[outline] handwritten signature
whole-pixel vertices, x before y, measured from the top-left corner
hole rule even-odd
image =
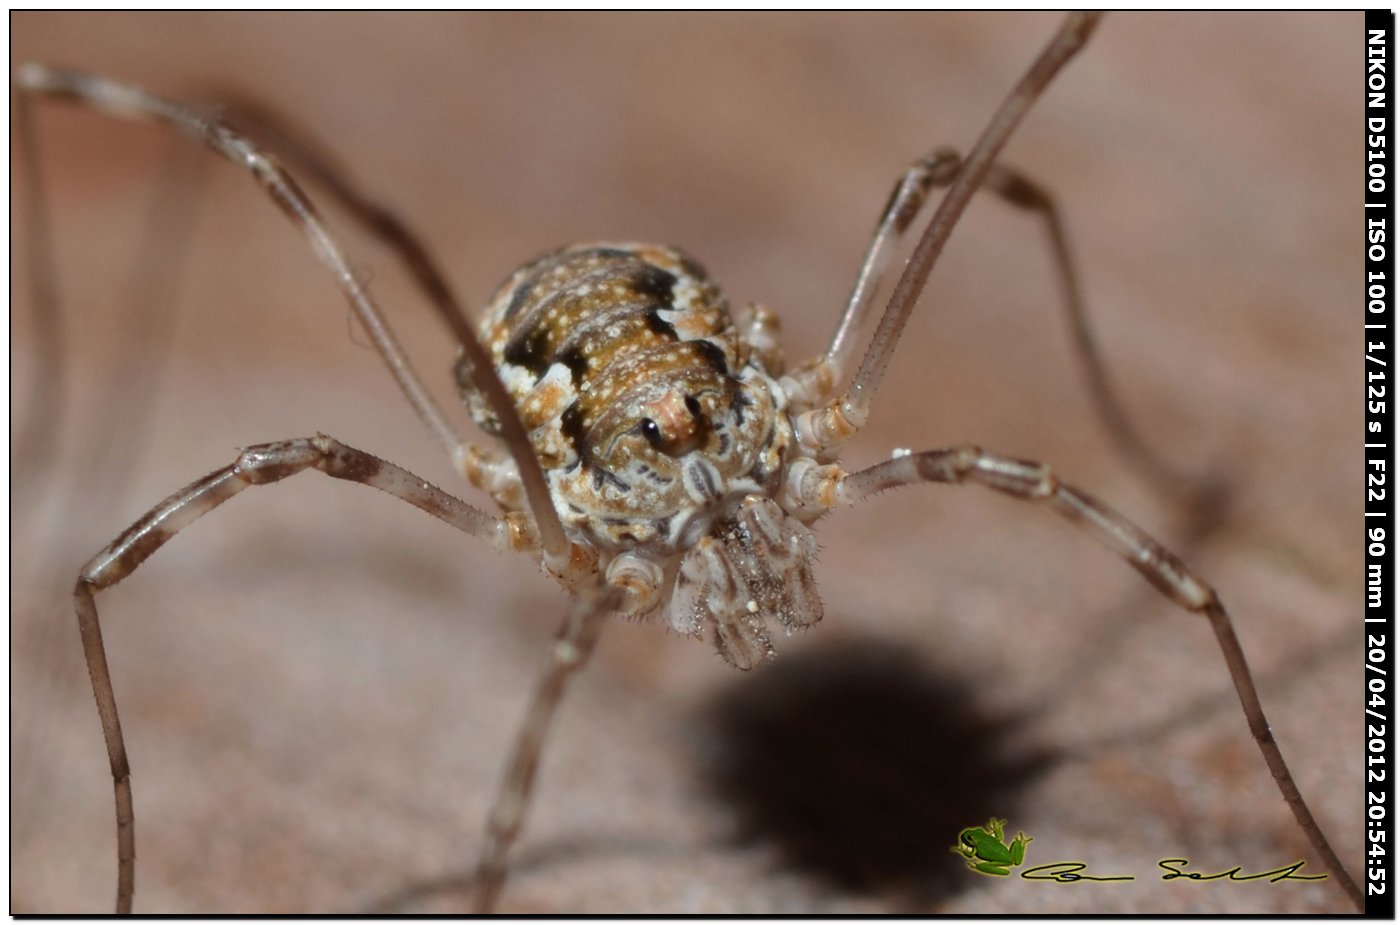
[[[1206,881],[1227,880],[1239,882],[1261,880],[1276,882],[1287,880],[1314,881],[1327,879],[1327,874],[1309,874],[1299,873],[1307,861],[1302,860],[1272,869],[1255,873],[1245,873],[1240,865],[1214,873],[1206,873],[1184,869],[1191,863],[1186,858],[1168,858],[1159,861],[1157,866],[1165,872],[1160,879],[1164,881],[1183,879],[1202,882]],[[1020,873],[1021,879],[1062,883],[1128,881],[1138,879],[1132,875],[1115,875],[1107,876],[1084,873],[1088,865],[1081,862],[1056,862],[1026,869]]]

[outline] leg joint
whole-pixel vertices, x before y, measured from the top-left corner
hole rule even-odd
[[[318,463],[323,452],[308,440],[296,439],[259,445],[247,448],[240,454],[232,469],[240,479],[249,484],[266,484],[279,481]]]

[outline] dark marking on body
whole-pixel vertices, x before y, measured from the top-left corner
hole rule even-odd
[[[528,369],[537,376],[542,375],[551,364],[551,358],[547,353],[549,334],[547,326],[536,324],[530,328],[517,332],[503,350],[503,358],[509,363]]]
[[[704,443],[713,429],[713,425],[695,396],[688,394],[684,396],[683,402],[688,412],[696,424],[693,440],[697,443]]]
[[[638,462],[634,467],[634,471],[640,476],[648,479],[660,485],[667,485],[671,483],[673,479],[659,472],[645,463]]]
[[[760,455],[768,450],[772,445],[776,439],[776,426],[771,423],[761,443]]]
[[[357,482],[369,482],[381,472],[384,462],[370,454],[345,448],[338,448],[326,456],[325,471],[334,477]]]
[[[631,492],[631,487],[603,466],[593,465],[590,470],[594,490],[601,490],[604,484],[611,484],[621,492],[626,493]]]
[[[555,258],[565,251],[565,248],[557,248],[539,256],[524,267],[525,276],[515,287],[504,317],[507,321],[517,314],[530,297],[542,277],[551,267]],[[501,284],[502,288],[509,282],[509,278]]]
[[[660,316],[658,309],[654,308],[646,312],[646,319],[649,329],[658,335],[673,341],[679,340],[679,336],[673,325]]]
[[[570,369],[572,382],[576,387],[582,385],[587,375],[589,367],[588,360],[581,351],[575,347],[570,347],[559,352],[555,360]]]
[[[639,263],[633,272],[629,274],[627,280],[629,288],[636,294],[659,305],[668,306],[673,305],[674,295],[674,287],[678,279],[674,274],[648,264]]]
[[[594,257],[606,260],[628,260],[637,259],[635,254],[631,250],[604,246],[599,247],[585,248],[574,252],[570,257]]]
[[[754,465],[750,471],[750,478],[757,484],[761,486],[765,485],[769,475],[769,471],[766,466],[763,460],[763,454],[760,453]]]
[[[742,389],[735,389],[732,398],[732,408],[734,412],[737,423],[742,426],[745,421],[744,408],[752,406],[754,402]]]
[[[591,447],[587,439],[583,418],[583,413],[576,399],[562,413],[560,417],[561,432],[570,442],[580,463],[587,465],[591,458]]]
[[[685,342],[693,347],[699,357],[719,375],[727,378],[729,375],[728,362],[723,349],[711,341],[704,339],[698,339]]]
[[[687,480],[702,497],[712,500],[718,498],[719,494],[718,488],[713,481],[709,467],[699,464],[684,466],[684,474]]]
[[[118,556],[95,578],[94,587],[104,588],[130,574],[144,561],[171,538],[174,533],[144,521],[122,535],[110,548]]]

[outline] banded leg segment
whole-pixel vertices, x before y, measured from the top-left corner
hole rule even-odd
[[[917,453],[883,462],[860,472],[834,476],[836,503],[854,503],[886,489],[928,482],[954,484],[977,484],[1024,500],[1038,502],[1085,529],[1093,537],[1117,553],[1179,607],[1210,619],[1252,734],[1287,804],[1329,873],[1359,909],[1364,911],[1364,899],[1358,886],[1337,857],[1302,796],[1272,734],[1245,657],[1229,616],[1215,590],[1178,558],[1139,527],[1091,495],[1060,482],[1048,466],[989,453],[973,446]]]
[[[186,526],[250,486],[273,483],[304,470],[319,471],[334,478],[363,483],[401,499],[468,534],[488,541],[499,550],[528,548],[534,539],[517,520],[486,515],[402,468],[322,435],[311,438],[266,444],[246,449],[235,462],[202,478],[161,502],[95,557],[80,572],[74,591],[80,633],[113,774],[118,832],[118,885],[116,910],[119,914],[131,912],[135,874],[135,833],[129,765],[93,593],[119,582]]]
[[[994,194],[1003,201],[1040,219],[1049,245],[1073,346],[1083,369],[1095,408],[1118,451],[1168,494],[1177,494],[1188,480],[1151,451],[1132,426],[1114,389],[1092,328],[1065,224],[1053,196],[1044,186],[1014,167],[994,163],[987,171],[980,191]],[[879,222],[846,309],[825,355],[802,372],[826,386],[825,392],[799,380],[799,390],[805,386],[813,401],[825,400],[845,373],[854,347],[854,336],[872,310],[875,290],[895,248],[924,205],[929,191],[950,186],[964,163],[956,150],[942,147],[909,167],[895,188]],[[838,446],[812,446],[826,453]]]
[[[619,607],[623,590],[594,581],[582,588],[556,638],[549,662],[541,676],[524,721],[517,734],[498,793],[489,813],[485,841],[477,868],[472,912],[485,914],[493,911],[504,886],[508,870],[508,853],[520,835],[531,800],[541,756],[552,722],[568,682],[586,663],[592,652],[600,631],[603,618]]]
[[[424,239],[390,206],[371,197],[323,147],[265,104],[222,94],[221,118],[262,141],[299,173],[318,183],[355,221],[395,254],[441,319],[460,337],[462,328],[471,330],[466,310],[449,283],[440,261],[435,258]],[[497,449],[462,443],[453,454],[457,466],[478,487],[491,492],[501,479],[513,480],[518,494],[520,482],[515,471],[503,466]],[[527,446],[516,450],[533,452]]]
[[[1179,473],[1150,449],[1134,429],[1114,390],[1088,318],[1082,287],[1063,219],[1050,192],[1032,179],[1012,168],[994,164],[987,174],[984,187],[1011,205],[1039,216],[1044,226],[1061,286],[1063,302],[1074,347],[1087,379],[1089,390],[1100,418],[1120,453],[1168,494],[1179,494],[1188,477]]]
[[[118,118],[161,123],[200,140],[229,161],[248,170],[279,209],[303,231],[317,257],[330,269],[352,308],[415,411],[465,470],[466,445],[419,377],[376,302],[351,269],[345,255],[304,192],[277,160],[228,124],[209,117],[194,108],[149,93],[137,87],[93,75],[29,63],[18,68],[16,79],[21,91],[74,102]],[[494,371],[488,355],[439,275],[430,279],[442,286],[446,301],[436,303],[469,361],[474,384],[483,393],[501,423],[503,439],[511,450],[539,533],[546,567],[568,584],[580,580],[582,573],[551,500],[545,477],[513,404]]]
[[[844,311],[825,354],[814,362],[794,372],[792,378],[796,387],[788,393],[813,404],[829,398],[845,372],[856,344],[855,336],[870,313],[874,297],[896,248],[922,210],[932,189],[946,187],[956,176],[962,165],[961,157],[952,149],[940,148],[909,166],[896,184],[878,222]]]
[[[803,444],[824,454],[848,441],[866,422],[873,394],[885,373],[905,324],[958,220],[974,193],[981,187],[996,158],[1021,120],[1058,72],[1082,48],[1098,22],[1099,14],[1080,13],[1069,16],[1044,50],[998,108],[935,211],[897,283],[865,355],[845,393],[823,407],[799,415],[795,427]]]

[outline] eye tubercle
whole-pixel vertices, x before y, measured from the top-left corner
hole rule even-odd
[[[699,402],[695,397],[672,390],[651,401],[644,403],[639,409],[644,416],[639,428],[644,438],[653,446],[670,456],[680,456],[695,448],[703,441],[708,425]]]

